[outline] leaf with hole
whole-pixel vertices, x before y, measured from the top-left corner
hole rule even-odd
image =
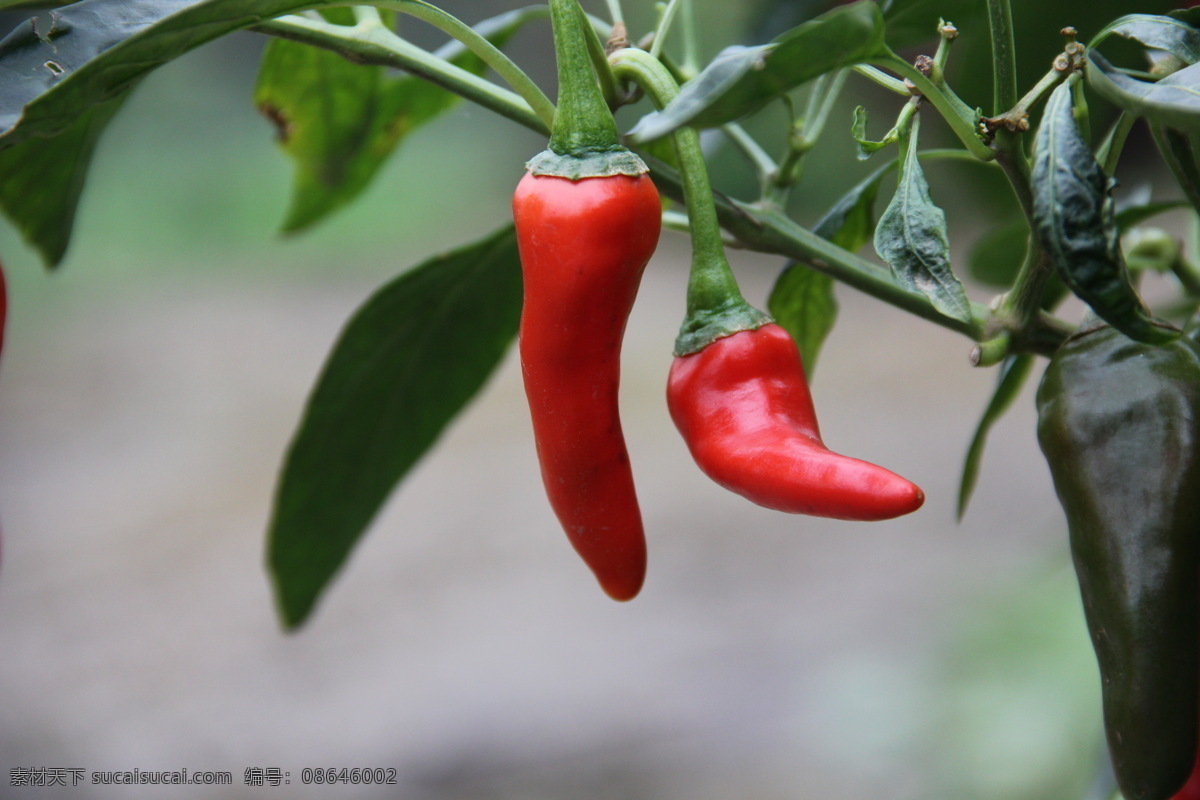
[[[351,62],[334,53],[310,45],[274,38],[265,49],[253,100],[277,128],[280,145],[295,163],[292,200],[282,229],[290,233],[309,226],[355,199],[369,184],[404,137],[455,105],[458,96],[413,75],[390,76],[386,67]],[[531,15],[528,9],[519,9],[479,23],[474,30],[501,47]],[[484,62],[455,40],[433,54],[478,75],[484,72]],[[324,11],[327,21],[351,25],[355,20],[348,7]]]

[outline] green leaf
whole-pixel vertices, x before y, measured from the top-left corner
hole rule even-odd
[[[1114,218],[1119,231],[1123,232],[1140,224],[1160,214],[1188,207],[1188,203],[1181,201],[1163,201],[1159,202],[1151,202],[1130,206],[1117,211]]]
[[[891,266],[892,272],[900,284],[927,297],[935,308],[950,317],[966,322],[972,319],[971,307],[962,284],[953,273],[949,260],[949,249],[944,212],[932,202],[928,186],[919,162],[917,148],[917,128],[915,124],[909,137],[896,192],[880,219],[875,231],[874,246],[879,257]]]
[[[1170,341],[1177,333],[1152,319],[1130,282],[1120,250],[1118,230],[1114,218],[1110,181],[1078,130],[1072,112],[1072,91],[1069,81],[1056,88],[1048,100],[1035,141],[1032,172],[1034,218],[1038,235],[1064,282],[1105,321],[1133,339],[1149,343]]]
[[[871,239],[875,227],[874,208],[883,177],[897,166],[897,159],[893,160],[877,169],[845,193],[813,227],[813,233],[851,252],[856,252]]]
[[[835,324],[838,306],[834,294],[834,282],[830,277],[802,264],[793,262],[786,267],[777,280],[768,298],[768,310],[778,324],[786,330],[797,344],[808,379],[812,379],[821,346]]]
[[[85,0],[21,23],[0,42],[0,121],[0,150],[36,136],[49,137],[68,129],[82,113],[121,94],[147,73],[196,47],[231,32],[253,26],[265,19],[322,5],[319,0]]]
[[[283,466],[268,536],[268,562],[281,615],[288,628],[302,624],[393,488],[483,385],[516,336],[521,304],[521,278],[514,233],[511,225],[483,240],[413,268],[379,290],[348,322],[332,351],[313,390]]]
[[[1197,161],[1192,140],[1187,134],[1160,125],[1152,124],[1151,131],[1157,147],[1173,176],[1195,210],[1200,214],[1200,165]]]
[[[99,137],[127,96],[127,92],[103,104],[94,106],[77,117],[71,125],[55,137],[30,139],[14,147],[0,151],[0,209],[39,253],[45,265],[52,268],[60,263],[69,245],[75,215],[93,153]]]
[[[296,164],[292,200],[282,229],[290,233],[307,227],[350,202],[365,190],[386,160],[406,135],[454,105],[458,98],[454,94],[411,75],[389,79],[385,67],[351,63],[335,53],[295,42],[275,38],[266,47],[255,93],[255,103],[277,127],[280,144]],[[530,17],[519,12],[510,12],[482,23],[474,28],[499,47]],[[484,63],[455,40],[435,54],[479,75],[484,71]],[[355,18],[347,7],[324,12],[329,22],[352,24]]]
[[[731,47],[724,50],[698,75],[683,86],[676,98],[661,110],[644,116],[629,134],[633,142],[644,142],[664,136],[681,126],[712,127],[746,116],[790,90],[827,72],[866,60],[885,51],[883,19],[874,0],[860,0],[830,11],[781,35],[768,44],[751,47]]]
[[[1200,31],[1181,20],[1170,17],[1145,14],[1131,14],[1122,17],[1109,24],[1094,37],[1089,45],[1089,51],[1110,35],[1114,34],[1137,41],[1147,47],[1167,51],[1188,64],[1193,64],[1200,60]]]
[[[895,129],[891,130],[881,141],[874,141],[866,138],[867,112],[863,106],[857,106],[854,111],[854,117],[851,130],[852,136],[857,144],[857,156],[859,160],[866,160],[874,153],[895,141]]]
[[[1028,224],[1024,217],[1017,217],[994,227],[977,239],[968,252],[967,263],[968,273],[976,280],[991,287],[1004,288],[1011,286],[1024,258],[1030,232]]]
[[[1193,64],[1169,75],[1156,82],[1143,81],[1125,75],[1095,51],[1088,51],[1089,67],[1086,71],[1089,86],[1117,106],[1135,115],[1145,117],[1150,122],[1190,132],[1200,131],[1200,64]]]
[[[978,424],[966,456],[961,476],[957,507],[957,518],[962,520],[976,485],[987,437],[993,424],[1005,413],[1019,393],[1031,370],[1034,360],[1030,353],[1007,357],[1001,365],[997,386]]]
[[[62,7],[70,3],[62,0],[0,0],[0,12],[9,12],[27,10],[37,10]]]

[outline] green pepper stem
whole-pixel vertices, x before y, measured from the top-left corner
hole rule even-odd
[[[704,156],[696,129],[681,126],[672,134],[680,166],[680,178],[688,216],[692,247],[692,258],[687,290],[687,310],[684,324],[676,343],[676,354],[682,355],[699,350],[715,339],[742,330],[758,328],[771,318],[745,301],[727,260]],[[610,55],[610,62],[617,77],[631,79],[642,87],[660,109],[678,93],[678,86],[668,70],[660,61],[644,51],[627,47]]]
[[[603,95],[592,67],[587,40],[589,33],[579,12],[577,0],[550,0],[549,4],[557,63],[559,94],[549,146],[553,152],[568,156],[581,156],[589,152],[611,150],[619,145],[617,127]]]

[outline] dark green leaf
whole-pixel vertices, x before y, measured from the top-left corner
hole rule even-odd
[[[844,194],[813,227],[813,232],[850,252],[856,252],[867,242],[871,240],[875,225],[874,209],[882,178],[897,165],[894,159],[873,172]]]
[[[1159,151],[1175,179],[1194,209],[1200,214],[1200,165],[1197,161],[1191,137],[1182,132],[1152,123],[1151,128],[1152,134]]]
[[[1094,48],[1109,35],[1114,34],[1137,41],[1147,47],[1168,51],[1187,64],[1193,64],[1200,60],[1200,31],[1184,22],[1171,17],[1145,14],[1131,14],[1122,17],[1107,26],[1094,37],[1089,45],[1089,49]]]
[[[917,154],[916,126],[908,138],[907,147],[896,192],[880,219],[875,231],[874,246],[879,257],[888,263],[900,284],[927,297],[935,308],[950,317],[966,322],[972,319],[971,307],[964,288],[951,269],[945,215],[933,202]]]
[[[874,153],[890,144],[893,140],[890,135],[879,141],[866,139],[867,111],[863,106],[857,106],[854,111],[854,117],[852,125],[852,136],[857,144],[857,156],[859,160],[866,160]]]
[[[752,47],[731,47],[723,51],[698,75],[682,87],[677,97],[663,109],[645,116],[629,134],[635,142],[648,141],[668,134],[680,126],[711,127],[743,117],[790,90],[827,72],[865,60],[883,51],[884,21],[874,0],[860,0],[828,12],[783,34],[768,44]]]
[[[61,7],[70,4],[61,0],[0,0],[0,12],[7,12],[23,10],[36,10]]]
[[[1188,8],[1179,8],[1168,11],[1166,15],[1173,19],[1179,20],[1194,27],[1200,26],[1200,7],[1193,6]]]
[[[1121,255],[1111,193],[1111,182],[1081,136],[1073,116],[1070,83],[1062,83],[1048,100],[1035,141],[1032,180],[1034,188],[1034,217],[1039,238],[1065,283],[1104,320],[1131,338],[1149,343],[1169,341],[1175,334],[1151,318],[1131,284]]]
[[[29,139],[16,146],[0,152],[0,209],[39,253],[47,267],[57,266],[67,251],[75,215],[95,146],[102,132],[124,101],[126,93],[82,113],[56,137]]]
[[[85,0],[26,21],[0,41],[0,71],[5,77],[0,83],[0,150],[35,136],[49,137],[67,129],[82,113],[121,94],[148,72],[200,45],[234,31],[247,28],[269,18],[321,5],[317,0]]]
[[[1034,360],[1030,353],[1007,357],[1001,365],[997,386],[978,424],[966,456],[960,482],[957,507],[957,517],[961,520],[965,513],[976,484],[988,433],[996,421],[1005,413],[1019,393],[1031,370]]]
[[[916,45],[937,38],[936,28],[939,18],[954,22],[963,30],[970,30],[977,26],[987,26],[987,19],[983,11],[985,5],[976,0],[883,0],[880,4],[887,26],[887,39],[896,45]]]
[[[1088,51],[1089,67],[1086,72],[1089,85],[1112,103],[1134,115],[1145,117],[1151,122],[1186,131],[1200,131],[1200,64],[1194,64],[1171,74],[1156,82],[1142,81],[1123,74],[1095,51]]]
[[[1029,227],[1024,217],[1018,217],[994,227],[977,239],[968,253],[967,264],[968,271],[975,280],[992,287],[1005,288],[1011,285],[1023,261],[1029,237]]]
[[[1123,232],[1140,224],[1160,214],[1188,207],[1188,203],[1181,201],[1165,201],[1161,202],[1150,202],[1127,207],[1115,213],[1115,222],[1119,230]]]
[[[352,63],[334,53],[303,44],[275,38],[266,48],[255,94],[255,103],[277,127],[282,147],[295,162],[296,167],[291,204],[283,228],[290,233],[308,226],[355,199],[367,186],[404,136],[455,104],[457,96],[412,75],[389,79],[386,68]],[[530,17],[518,12],[510,12],[480,24],[475,29],[499,47]],[[485,69],[482,61],[456,41],[436,54],[479,75]],[[332,23],[349,24],[355,19],[347,8],[324,11]]]
[[[282,619],[289,628],[302,624],[391,491],[482,386],[508,348],[517,331],[521,302],[521,278],[514,233],[510,226],[481,241],[413,268],[379,290],[348,322],[325,365],[285,459],[268,536],[268,561]]]
[[[768,299],[768,310],[778,324],[786,330],[797,344],[808,379],[812,379],[821,346],[836,322],[837,307],[832,278],[804,265],[793,262],[786,267],[777,280]]]

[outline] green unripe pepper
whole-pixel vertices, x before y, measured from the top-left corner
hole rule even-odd
[[[1200,661],[1200,347],[1184,337],[1162,347],[1137,343],[1109,327],[1096,327],[1070,338],[1052,359],[1037,393],[1039,441],[1068,521],[1072,555],[1080,585],[1084,609],[1101,676],[1105,730],[1115,773],[1126,800],[1167,800],[1185,783],[1197,753]]]

